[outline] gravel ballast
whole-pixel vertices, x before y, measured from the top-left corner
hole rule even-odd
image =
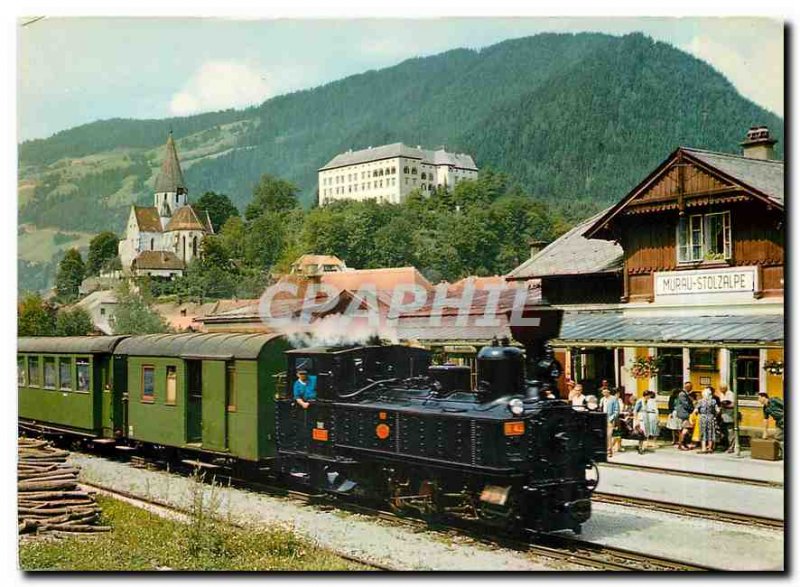
[[[327,549],[399,570],[420,570],[483,571],[520,570],[524,571],[586,569],[561,562],[535,560],[532,555],[491,545],[481,544],[466,537],[454,536],[434,531],[419,531],[414,528],[383,522],[370,517],[334,509],[324,510],[288,499],[261,494],[237,488],[202,485],[207,497],[218,503],[217,513],[232,522],[256,524],[279,524]],[[187,508],[197,490],[197,483],[190,478],[166,472],[137,469],[125,463],[74,453],[69,459],[81,468],[81,480],[127,492],[177,507]]]

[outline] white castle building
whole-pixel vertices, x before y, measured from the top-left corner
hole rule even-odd
[[[119,243],[119,254],[124,274],[156,276],[170,278],[181,275],[189,263],[200,254],[201,243],[207,234],[213,234],[213,229],[207,213],[193,208],[188,202],[188,192],[183,177],[174,140],[170,132],[166,145],[166,154],[160,171],[155,182],[154,207],[132,206],[127,225],[125,237]]]
[[[449,189],[465,179],[478,179],[478,168],[470,155],[447,152],[443,149],[431,150],[409,147],[400,142],[387,145],[355,151],[350,150],[336,156],[318,171],[318,196],[320,205],[341,199],[363,200],[372,199],[394,203],[401,203],[410,191],[417,189],[428,196],[438,185]]]

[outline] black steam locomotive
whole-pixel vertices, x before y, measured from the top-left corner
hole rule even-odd
[[[278,401],[277,445],[281,471],[290,479],[324,492],[384,501],[398,511],[475,520],[511,530],[549,531],[571,529],[578,532],[591,513],[590,497],[595,480],[586,474],[598,462],[606,461],[604,414],[577,410],[549,393],[561,368],[538,337],[529,341],[526,353],[502,340],[480,350],[477,359],[478,386],[472,389],[470,367],[449,365],[432,366],[428,350],[395,345],[358,347],[345,349],[311,348],[289,351],[287,397]],[[305,409],[291,398],[291,385],[298,370],[304,370],[316,379],[317,400]]]

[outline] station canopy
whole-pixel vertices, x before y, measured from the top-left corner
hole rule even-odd
[[[26,353],[83,354],[94,354],[111,353],[119,341],[123,340],[127,336],[97,336],[75,337],[19,337],[18,342],[18,352]]]
[[[712,346],[733,345],[784,346],[784,316],[777,314],[765,315],[661,316],[647,316],[635,317],[619,311],[565,311],[558,338],[551,343],[561,346],[646,346],[664,344],[675,346]]]
[[[178,357],[185,359],[227,360],[232,359],[257,359],[264,345],[271,341],[280,338],[281,334],[245,333],[188,333],[184,334],[153,334],[129,337],[117,346],[116,354],[134,356]]]

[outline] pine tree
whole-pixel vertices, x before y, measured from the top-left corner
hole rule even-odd
[[[85,271],[85,266],[80,253],[76,248],[70,248],[64,255],[60,263],[56,277],[56,286],[57,298],[64,303],[68,303],[73,301],[78,298],[80,285],[84,277]]]

